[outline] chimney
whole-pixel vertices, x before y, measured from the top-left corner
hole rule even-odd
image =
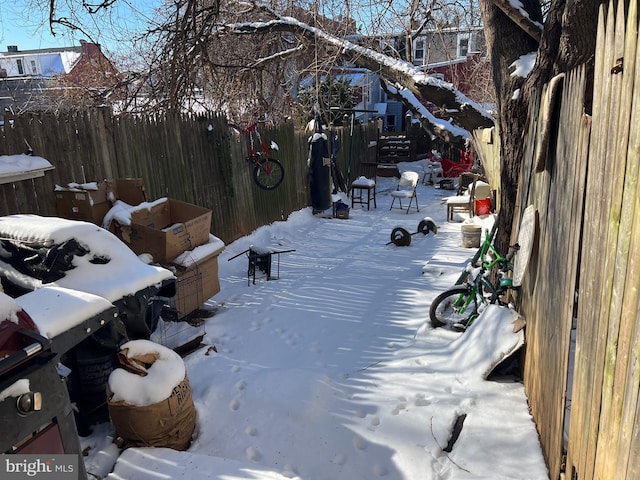
[[[80,42],[82,49],[82,54],[90,57],[96,54],[101,52],[101,49],[100,44],[92,43],[93,42],[88,42],[84,40],[80,40]]]
[[[19,50],[17,45],[10,45],[7,47],[7,51],[10,53],[17,53]]]

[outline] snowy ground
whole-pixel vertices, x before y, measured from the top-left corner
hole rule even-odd
[[[206,303],[216,314],[207,320],[204,342],[217,348],[218,354],[205,346],[184,358],[198,416],[193,442],[187,452],[140,448],[119,451],[111,442],[113,433],[109,424],[98,425],[91,437],[82,439],[84,447],[92,447],[85,462],[91,478],[138,480],[175,479],[240,479],[369,480],[375,478],[399,480],[458,479],[548,479],[548,475],[522,384],[512,378],[484,379],[492,364],[522,343],[522,336],[512,332],[513,313],[506,309],[490,309],[464,334],[429,327],[428,310],[433,297],[454,283],[475,250],[461,247],[460,223],[446,223],[446,208],[439,199],[452,193],[421,184],[418,189],[420,212],[389,211],[395,179],[378,178],[377,209],[353,208],[347,220],[312,215],[310,208],[292,214],[288,220],[264,227],[228,246],[219,258],[220,293]],[[248,287],[246,255],[227,261],[250,246],[294,251],[280,255],[280,278],[268,282],[263,278]],[[431,217],[440,227],[436,235],[414,235],[409,246],[388,245],[391,230],[399,225],[414,233],[424,217]],[[456,420],[466,413],[463,427],[450,452],[445,452]]]

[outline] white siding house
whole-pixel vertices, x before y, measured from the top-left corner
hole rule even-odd
[[[6,52],[0,52],[0,77],[9,78],[40,77],[50,78],[59,75],[69,73],[82,54],[82,47],[53,48],[49,49],[20,51],[17,46],[9,46]]]

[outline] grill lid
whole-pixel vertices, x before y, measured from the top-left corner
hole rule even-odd
[[[20,365],[39,353],[50,348],[50,341],[39,334],[38,328],[28,314],[10,297],[0,291],[0,376]]]

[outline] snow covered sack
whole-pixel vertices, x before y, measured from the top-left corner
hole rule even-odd
[[[123,344],[118,355],[119,361],[123,368],[117,368],[110,374],[107,393],[109,414],[113,427],[125,447],[142,446],[165,447],[177,450],[186,450],[190,445],[192,435],[195,429],[196,413],[191,390],[184,363],[181,357],[171,349],[147,340],[135,340]]]

